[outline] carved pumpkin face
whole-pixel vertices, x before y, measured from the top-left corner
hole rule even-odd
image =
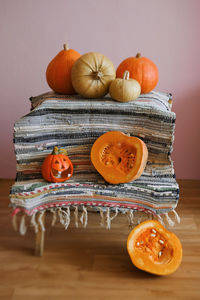
[[[44,179],[50,182],[63,182],[67,180],[72,177],[73,171],[73,165],[71,161],[64,150],[62,149],[59,150],[57,147],[54,147],[52,154],[48,155],[45,159],[42,166],[42,174]]]

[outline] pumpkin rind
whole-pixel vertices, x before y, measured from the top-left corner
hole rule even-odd
[[[148,151],[146,146],[144,142],[138,138],[134,137],[130,137],[119,131],[112,131],[104,134],[99,137],[95,142],[92,147],[91,152],[91,160],[93,164],[96,169],[104,178],[108,182],[112,184],[116,184],[128,182],[132,181],[140,177],[146,165],[148,156]]]
[[[69,179],[70,179],[73,174],[73,165],[71,161],[67,155],[62,151],[64,150],[60,150],[56,147],[55,146],[53,152],[46,157],[42,165],[42,175],[44,179],[50,182],[63,182]]]
[[[72,85],[71,78],[71,73],[72,67],[74,63],[80,56],[80,54],[76,51],[72,49],[69,49],[67,45],[64,45],[64,50],[60,51],[53,59],[49,64],[46,71],[46,78],[47,82],[51,89],[57,93],[64,94],[74,94],[75,92]]]
[[[109,58],[108,58],[102,54],[95,52],[91,52],[83,55],[76,61],[72,68],[72,84],[76,92],[82,96],[86,98],[98,98],[103,96],[108,93],[109,86],[112,80],[115,79],[116,75],[115,69],[112,63]]]
[[[110,85],[109,92],[112,98],[113,99],[122,102],[126,102],[136,100],[139,96],[141,92],[141,88],[139,83],[135,80],[133,79],[129,79],[129,72],[127,71],[125,71],[122,79],[120,78],[116,78],[115,81],[114,79]]]
[[[182,246],[180,241],[174,233],[170,232],[156,220],[148,220],[150,221],[145,221],[136,226],[130,233],[128,237],[127,244],[127,249],[132,262],[136,267],[142,270],[153,274],[160,275],[168,275],[176,271],[180,264],[182,260]]]
[[[159,77],[158,73],[158,69],[154,62],[149,59],[145,57],[141,57],[141,55],[137,53],[136,57],[130,57],[122,61],[118,67],[116,73],[117,78],[123,78],[123,75],[126,70],[128,70],[130,74],[130,78],[134,79],[138,81],[141,87],[141,93],[148,93],[152,90],[154,89],[158,82]]]

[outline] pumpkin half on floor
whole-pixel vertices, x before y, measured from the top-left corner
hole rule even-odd
[[[73,174],[73,165],[71,161],[67,155],[66,154],[66,150],[62,149],[58,149],[58,147],[54,147],[53,152],[46,157],[42,165],[42,175],[44,179],[50,182],[63,182],[69,179]]]
[[[153,274],[160,275],[168,275],[176,271],[180,264],[182,260],[182,246],[180,241],[174,233],[170,232],[162,225],[158,221],[154,220],[148,220],[150,221],[145,221],[136,226],[130,233],[128,237],[127,244],[127,248],[128,252],[133,264],[138,268],[142,270]]]
[[[141,93],[148,93],[152,90],[154,89],[158,82],[158,69],[154,62],[144,56],[143,58],[139,52],[135,57],[130,57],[121,62],[117,69],[116,73],[117,77],[122,78],[125,71],[128,70],[130,74],[130,78],[134,79],[138,81],[141,87]]]
[[[146,146],[144,142],[138,138],[134,137],[130,137],[119,131],[112,131],[104,134],[99,137],[94,143],[91,150],[91,160],[93,164],[96,169],[104,178],[108,182],[112,184],[116,184],[129,182],[134,180],[140,177],[146,165],[148,156],[148,151]]]
[[[111,60],[102,54],[95,52],[91,52],[83,55],[76,61],[72,68],[72,83],[74,88],[77,93],[86,98],[97,98],[102,97],[108,93],[110,83],[116,76],[115,68]]]
[[[71,78],[71,73],[72,67],[74,63],[80,56],[80,54],[74,50],[69,48],[68,44],[64,44],[64,49],[57,54],[49,64],[46,71],[46,78],[47,82],[51,89],[57,93],[62,94],[75,94],[75,92],[72,85]]]

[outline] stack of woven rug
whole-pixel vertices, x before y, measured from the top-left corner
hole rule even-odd
[[[54,225],[56,218],[67,229],[70,223],[70,215],[73,211],[76,226],[82,224],[86,228],[88,217],[88,211],[95,211],[100,220],[109,229],[112,221],[119,213],[127,214],[130,225],[141,221],[141,215],[147,218],[156,218],[171,225],[180,220],[175,209],[177,205],[179,196],[179,188],[175,178],[174,170],[171,155],[173,149],[174,133],[176,115],[171,110],[172,99],[171,94],[155,92],[143,94],[135,101],[124,103],[114,101],[108,97],[101,99],[84,99],[77,95],[69,96],[49,92],[36,97],[31,97],[31,112],[16,122],[14,128],[14,143],[16,155],[17,167],[16,183],[11,187],[10,200],[13,210],[13,222],[16,229],[19,215],[21,219],[20,232],[24,234],[28,218],[37,232],[36,214],[44,231],[42,216],[47,211],[52,212]],[[149,155],[146,167],[141,177],[133,182],[114,185],[108,184],[94,168],[90,159],[90,149],[97,138],[106,132],[114,130],[121,131],[128,135],[138,137],[146,143]],[[74,173],[72,178],[62,183],[48,183],[41,176],[41,166],[46,156],[51,153],[54,146],[65,148],[74,166]]]

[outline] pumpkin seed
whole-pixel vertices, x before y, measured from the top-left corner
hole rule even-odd
[[[152,237],[156,237],[156,234],[153,233],[149,235]]]

